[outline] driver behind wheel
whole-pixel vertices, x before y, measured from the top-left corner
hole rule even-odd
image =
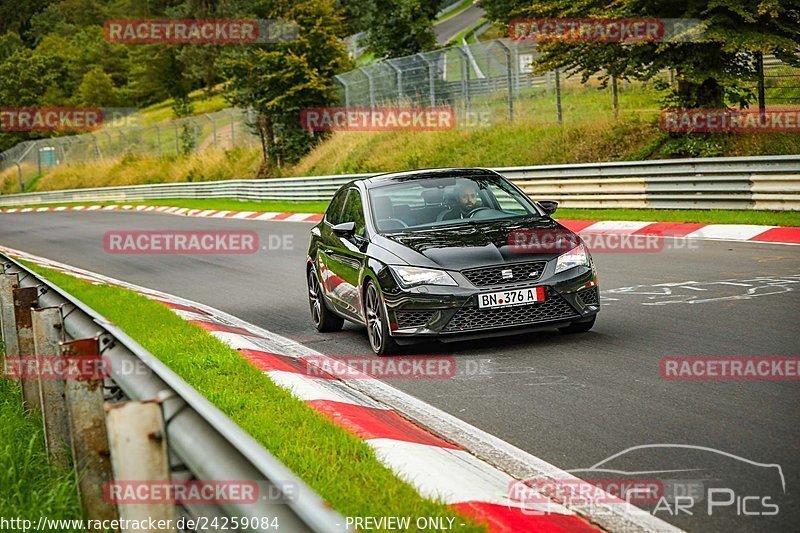
[[[468,180],[464,180],[457,184],[455,190],[455,205],[451,206],[450,211],[446,212],[441,220],[448,220],[462,218],[467,218],[470,213],[475,210],[479,201],[478,189],[475,183]]]

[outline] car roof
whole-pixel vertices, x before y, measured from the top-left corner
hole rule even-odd
[[[384,185],[393,182],[422,179],[450,177],[498,176],[494,171],[484,168],[434,168],[432,169],[427,169],[387,173],[377,175],[356,180],[362,182],[368,189],[375,186]]]

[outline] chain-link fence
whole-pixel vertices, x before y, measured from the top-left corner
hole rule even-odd
[[[659,95],[656,90],[642,90],[642,84],[625,82],[601,82],[598,77],[581,84],[580,76],[567,72],[534,73],[533,64],[539,56],[535,43],[499,39],[450,47],[411,56],[389,59],[336,76],[342,102],[346,107],[417,106],[450,106],[456,110],[458,122],[464,126],[478,126],[502,120],[529,121],[560,124],[579,121],[617,118],[622,114],[656,115],[660,110]],[[771,105],[784,105],[800,102],[800,69],[790,67],[773,58],[765,58],[766,101]],[[662,81],[673,83],[673,77],[668,71],[659,76]]]
[[[105,127],[89,134],[54,137],[21,143],[0,154],[0,177],[8,178],[11,173],[16,175],[20,191],[24,190],[28,183],[47,169],[66,164],[119,159],[128,155],[149,156],[153,157],[182,155],[204,151],[215,147],[225,149],[258,145],[258,138],[249,126],[253,121],[250,113],[233,108],[217,112],[150,124],[138,124],[137,115],[127,117],[125,126]]]

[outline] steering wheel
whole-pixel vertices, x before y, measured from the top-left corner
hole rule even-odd
[[[488,207],[483,206],[472,209],[466,216],[466,218],[474,218],[475,214],[476,214],[482,211],[489,210],[490,208]]]
[[[379,221],[379,225],[384,228],[384,230],[402,229],[410,227],[405,222],[399,219],[393,218],[384,219]],[[387,225],[390,226],[394,226],[394,227],[383,227]]]

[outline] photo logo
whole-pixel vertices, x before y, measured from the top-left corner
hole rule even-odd
[[[2,361],[2,373],[0,377],[17,380],[73,380],[77,381],[98,380],[110,377],[111,362],[105,357],[77,357],[37,356],[5,356]]]
[[[259,485],[256,481],[173,481],[165,482],[133,480],[129,481],[111,481],[106,483],[104,487],[104,500],[109,503],[126,505],[137,504],[159,504],[163,503],[191,505],[218,504],[253,504],[259,501],[260,497]]]
[[[540,19],[515,19],[509,25],[509,38],[515,41],[526,42],[571,42],[575,43],[590,42],[623,43],[634,43],[690,41],[698,40],[704,30],[700,20],[694,19],[628,18],[605,19],[599,18],[542,18]]]
[[[743,380],[775,380],[779,381],[794,380],[800,380],[800,357],[739,357],[731,356],[725,357],[708,356],[704,357],[662,357],[661,362],[661,375],[664,380],[708,380],[712,381]]]
[[[43,131],[92,131],[105,127],[115,127],[136,125],[137,108],[69,108],[53,107],[27,108],[0,108],[0,132]]]
[[[378,131],[411,130],[424,131],[447,130],[453,129],[456,124],[455,113],[451,107],[399,107],[353,108],[336,107],[322,108],[308,108],[301,111],[300,120],[302,128],[308,131]]]
[[[628,502],[634,504],[657,503],[664,493],[664,486],[661,480],[656,479],[622,478],[615,478],[593,479],[586,481],[573,477],[566,478],[534,478],[523,481],[514,481],[509,484],[509,499],[528,505],[546,503],[549,499],[569,505],[590,505],[594,504]]]
[[[332,377],[343,379],[446,379],[455,377],[457,373],[457,367],[455,359],[451,356],[413,356],[398,358],[384,358],[360,355],[348,356],[321,356],[305,356],[306,371],[310,376]]]
[[[514,253],[527,254],[554,253],[562,254],[568,252],[583,242],[592,254],[601,253],[650,253],[661,252],[666,246],[678,248],[672,245],[688,240],[675,238],[670,241],[662,236],[647,234],[623,233],[614,232],[580,233],[580,236],[565,229],[560,228],[546,229],[521,229],[510,232],[508,239],[509,246]]]
[[[46,107],[42,108],[0,108],[0,131],[88,131],[95,130],[101,127],[103,123],[103,111],[98,108],[69,108]]]
[[[699,133],[720,132],[800,132],[800,108],[784,108],[782,109],[769,109],[762,112],[757,109],[734,110],[728,109],[669,109],[661,111],[660,124],[662,130],[670,132],[695,132]]]
[[[160,19],[162,20],[108,20],[104,25],[105,38],[108,42],[132,44],[157,44],[161,43],[182,44],[241,44],[286,42],[296,40],[299,34],[299,26],[294,22],[280,19],[234,20]]]
[[[253,254],[259,250],[259,235],[254,231],[230,231],[226,230],[208,231],[193,230],[195,231],[109,231],[104,234],[104,247],[106,252],[110,254],[226,254]]]

